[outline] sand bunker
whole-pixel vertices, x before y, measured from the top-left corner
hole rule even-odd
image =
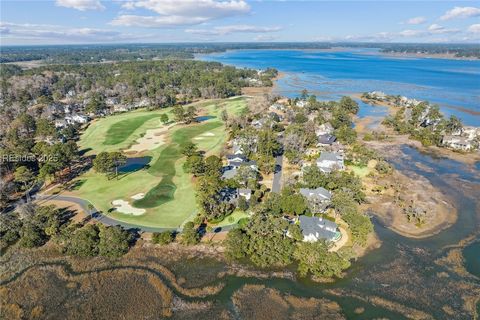
[[[211,137],[216,135],[215,134],[211,132],[206,132],[192,139],[195,140],[203,140],[207,137]]]
[[[165,143],[165,132],[169,130],[169,129],[176,124],[172,124],[168,126],[152,129],[146,131],[145,135],[136,140],[134,144],[128,149],[127,148],[126,152],[139,152],[151,150],[155,149],[159,147]]]
[[[136,194],[132,196],[131,195],[131,199],[138,200],[144,198],[145,194],[143,193],[139,193],[137,194]]]
[[[117,211],[121,213],[130,214],[135,216],[144,214],[147,211],[144,209],[134,208],[134,207],[130,205],[128,201],[124,201],[124,200],[119,199],[117,200],[112,201],[112,205],[114,205],[115,206]]]

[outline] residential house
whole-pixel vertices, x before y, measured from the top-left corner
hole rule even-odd
[[[480,128],[478,127],[468,126],[464,126],[462,130],[462,135],[466,137],[467,139],[472,140],[473,140],[480,137]]]
[[[336,141],[336,137],[334,135],[328,134],[324,134],[326,135],[320,135],[317,137],[318,141],[317,146],[327,146],[331,145]]]
[[[327,173],[331,172],[335,170],[343,170],[345,169],[344,162],[344,158],[342,154],[334,152],[322,152],[316,162],[318,168],[323,172]]]
[[[286,106],[283,104],[277,102],[277,103],[272,104],[270,107],[270,109],[274,111],[278,111],[282,112],[286,110]]]
[[[305,197],[307,201],[312,212],[317,213],[325,211],[325,210],[330,203],[332,195],[332,193],[324,188],[319,187],[315,189],[303,188],[302,187],[299,191],[301,195]]]
[[[222,201],[223,202],[229,203],[232,204],[236,204],[238,200],[238,193],[237,189],[233,188],[228,188],[228,187],[220,190],[219,194]]]
[[[65,121],[69,124],[76,124],[74,123],[84,124],[88,122],[89,120],[89,118],[87,116],[76,114],[68,116],[65,117]]]
[[[237,174],[237,169],[233,167],[228,166],[222,168],[222,174],[221,178],[224,180],[233,179]]]
[[[107,97],[105,100],[105,104],[110,107],[112,107],[119,104],[120,102],[119,98],[117,97]]]
[[[54,121],[55,128],[63,128],[67,127],[68,124],[66,120],[62,119],[58,119]]]
[[[244,197],[247,202],[250,200],[252,194],[252,190],[248,188],[239,188],[238,191],[238,196],[240,197]]]
[[[450,148],[458,150],[467,151],[474,149],[474,145],[472,140],[469,140],[467,137],[449,135],[445,135],[442,139],[442,145],[443,145]]]
[[[228,165],[232,165],[232,163],[239,163],[245,162],[248,160],[246,156],[240,153],[235,153],[237,154],[228,155],[226,156]]]
[[[302,108],[306,107],[308,103],[307,102],[306,100],[299,100],[296,102],[296,106],[300,108]]]
[[[263,118],[259,119],[257,119],[252,121],[251,124],[255,129],[261,129],[267,124],[268,120],[269,119]]]
[[[317,217],[310,217],[303,215],[298,218],[298,222],[303,235],[303,242],[316,242],[320,240],[324,240],[332,242],[338,241],[341,237],[341,232],[337,231],[338,227],[336,223],[332,221],[323,218]]]
[[[117,104],[113,106],[113,112],[116,113],[126,112],[129,111],[129,107],[123,104]]]
[[[254,170],[258,170],[258,167],[256,161],[234,161],[230,162],[229,166],[235,169],[237,169],[241,167],[242,166],[247,166]]]

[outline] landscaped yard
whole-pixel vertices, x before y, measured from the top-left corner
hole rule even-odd
[[[115,219],[134,224],[155,227],[178,227],[186,220],[193,218],[196,212],[196,202],[191,175],[183,172],[182,166],[185,160],[180,151],[182,145],[189,141],[196,143],[199,149],[204,151],[208,154],[217,154],[225,142],[226,135],[224,125],[220,118],[220,114],[224,106],[229,114],[238,114],[245,106],[244,98],[237,99],[217,100],[196,104],[202,116],[210,116],[201,122],[188,125],[176,125],[165,131],[162,138],[165,143],[152,150],[146,150],[134,156],[150,156],[151,160],[148,166],[140,170],[126,173],[110,180],[103,175],[91,170],[77,179],[78,187],[69,193],[88,200],[104,213]],[[102,151],[124,150],[128,148],[144,135],[147,130],[160,128],[164,125],[158,120],[161,113],[168,112],[171,119],[170,109],[158,111],[134,111],[100,119],[91,124],[82,137],[79,144],[91,154],[97,154]],[[112,209],[114,200],[122,200],[136,208],[141,208],[144,213],[139,215],[124,213]]]

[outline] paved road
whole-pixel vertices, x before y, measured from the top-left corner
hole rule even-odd
[[[283,154],[281,155],[276,157],[275,166],[275,170],[272,185],[272,192],[279,193],[281,189],[282,169],[283,158]]]
[[[155,232],[174,231],[179,232],[182,230],[179,228],[168,228],[150,227],[142,226],[131,224],[116,220],[105,215],[100,212],[94,207],[91,211],[89,208],[90,202],[86,200],[79,198],[70,196],[54,195],[36,195],[34,199],[41,200],[56,200],[74,203],[79,205],[84,211],[94,219],[106,225],[110,226],[114,226],[119,225],[128,230],[131,229],[139,231],[150,232]],[[220,227],[222,228],[216,232],[223,231],[227,231],[236,227],[236,224]]]

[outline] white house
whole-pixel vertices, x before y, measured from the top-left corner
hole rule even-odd
[[[338,241],[341,237],[341,233],[337,229],[338,227],[336,223],[332,221],[318,217],[310,217],[302,215],[298,218],[298,222],[303,235],[303,242],[316,242],[320,240],[324,240],[332,242]]]
[[[323,172],[328,173],[335,170],[343,170],[345,169],[344,162],[344,158],[342,154],[333,152],[322,152],[316,162],[318,168]]]
[[[300,108],[302,108],[306,107],[308,103],[307,102],[306,100],[299,100],[296,102],[296,106]]]
[[[239,198],[241,196],[245,198],[248,202],[250,199],[252,194],[252,190],[248,188],[239,188],[238,190],[238,194]]]
[[[442,139],[442,144],[447,147],[458,150],[467,151],[471,150],[475,147],[471,140],[467,139],[466,137],[449,135],[445,135]]]

